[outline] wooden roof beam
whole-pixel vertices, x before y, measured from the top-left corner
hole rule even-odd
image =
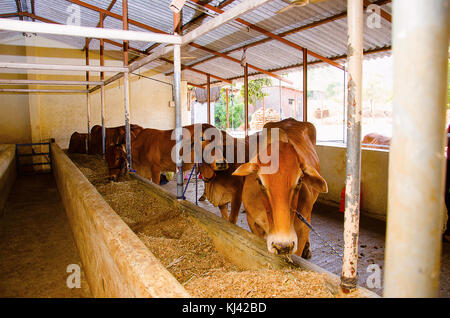
[[[210,49],[208,48],[195,43],[190,43],[190,46],[200,49],[215,55],[219,57],[221,57],[236,63],[242,63],[238,59],[231,57],[223,53],[218,52]],[[279,75],[270,72],[255,66],[251,64],[248,64],[248,68],[249,67],[257,71],[285,82],[290,84],[294,83],[286,79]]]
[[[67,1],[95,11],[99,12],[116,19],[123,21],[123,17],[120,15],[112,12],[108,10],[97,7],[88,3],[83,2],[79,0],[65,0]],[[145,24],[132,19],[128,19],[128,23],[149,31],[157,33],[162,33],[166,33],[162,31]]]
[[[104,19],[105,21],[106,15],[104,13],[100,13],[100,20],[98,24],[97,23],[97,28],[103,25]],[[107,9],[105,10],[110,11],[111,11],[113,7],[117,1],[118,0],[112,0]],[[89,38],[88,37],[87,42],[83,50],[85,50],[89,44],[91,40],[91,38]]]
[[[19,19],[22,20],[23,20],[23,16],[20,15],[20,14],[22,11],[21,7],[20,0],[15,0],[17,9],[17,13],[19,14]]]
[[[279,36],[284,37],[307,30],[315,27],[347,17],[347,10],[338,14],[313,22],[309,24],[298,27],[284,32],[279,34]],[[223,52],[225,54],[229,54],[243,49],[252,47],[276,40],[270,37],[268,37],[257,41],[253,42],[249,44],[245,45]],[[195,63],[189,65],[193,67],[195,66],[214,59],[218,58],[218,56],[212,56],[210,57]],[[369,4],[375,4],[380,6],[391,2],[393,0],[379,0]]]
[[[234,20],[250,28],[263,34],[298,50],[303,52],[304,47],[301,46],[295,43],[285,39],[282,37],[253,24],[244,20],[240,18],[233,19]],[[319,54],[309,50],[307,51],[310,55],[342,70],[345,68],[340,64],[333,61]],[[189,0],[194,2],[198,5],[220,14],[224,13],[226,11],[207,4],[203,4],[198,0]]]
[[[207,76],[208,75],[212,78],[218,79],[220,81],[225,82],[229,84],[232,84],[232,81],[203,71],[187,66],[182,64],[181,66],[183,70],[184,69],[189,70],[197,73],[202,74]],[[158,58],[163,61],[168,63],[173,64],[174,62],[168,59],[162,57]]]

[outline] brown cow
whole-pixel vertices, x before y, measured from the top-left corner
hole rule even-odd
[[[109,145],[107,145],[105,153],[105,158],[108,166],[109,172],[109,178],[117,182],[120,176],[121,175],[126,172],[127,164],[126,151],[125,134],[123,128],[123,135],[120,127],[116,127],[115,130],[121,134],[116,135],[116,141],[112,138],[110,133]],[[132,125],[134,126],[130,133],[131,140],[131,144],[133,144],[137,136],[143,129],[142,127],[136,125]]]
[[[173,130],[160,130],[147,128],[140,133],[132,144],[132,164],[137,173],[146,178],[151,179],[155,184],[160,184],[160,175],[162,171],[176,171],[176,165],[172,158],[172,150],[175,145],[175,140],[172,140],[172,136]],[[228,165],[221,154],[216,155],[221,159],[216,160],[212,163],[212,167],[216,171],[227,169]],[[192,137],[194,134],[194,129],[196,125],[201,125],[202,137],[206,129],[210,128],[217,129],[213,126],[208,124],[196,124],[183,127],[188,130]],[[192,169],[194,162],[194,152],[192,148],[190,163],[183,163],[183,172]],[[202,150],[210,142],[206,141],[202,143]],[[212,155],[215,155],[214,150]]]
[[[106,148],[113,145],[120,145],[125,143],[125,126],[120,126],[116,127],[105,128],[106,133],[105,144]],[[99,125],[95,125],[91,130],[91,138],[89,150],[89,154],[103,154],[102,137],[102,127]],[[134,124],[130,124],[130,135],[133,140],[133,133],[135,138],[144,128],[138,125]]]
[[[88,135],[87,133],[82,133],[74,132],[71,136],[69,144],[68,152],[71,153],[78,153],[85,154],[87,153]]]
[[[105,158],[108,166],[109,174],[109,179],[114,181],[118,181],[119,177],[126,172],[127,165],[126,152],[126,144],[120,145],[111,145],[106,148],[106,153]]]
[[[228,136],[226,132],[222,131],[223,139],[223,152],[228,160],[227,156],[227,138],[233,141],[233,145],[228,145],[233,147],[234,151],[234,157],[231,163],[228,161],[229,168],[222,171],[214,171],[208,164],[201,164],[199,168],[203,180],[205,184],[205,189],[200,201],[206,199],[216,207],[219,207],[222,217],[234,224],[236,224],[242,200],[242,191],[244,182],[244,178],[239,176],[232,176],[233,172],[242,164],[238,162],[237,153],[238,143],[245,143],[244,147],[246,156],[245,162],[248,162],[248,139],[239,139]],[[231,203],[231,208],[230,215],[228,215],[228,204]]]
[[[388,151],[389,147],[381,147],[384,146],[390,146],[390,144],[391,138],[378,134],[374,133],[370,133],[366,135],[365,135],[362,141],[362,145],[365,147],[369,148],[384,149]],[[383,145],[381,146],[375,146],[377,145]]]
[[[272,174],[263,174],[263,169],[273,162],[261,163],[261,150],[266,150],[270,156],[273,147],[271,137],[266,138],[265,149],[260,149],[250,162],[242,165],[232,175],[245,176],[243,192],[242,196],[249,226],[252,232],[266,239],[268,249],[271,253],[280,254],[290,254],[294,253],[305,258],[310,258],[309,229],[295,215],[298,210],[310,223],[312,209],[319,193],[328,192],[326,181],[320,176],[319,159],[315,149],[316,131],[313,123],[303,122],[290,118],[279,122],[267,123],[264,128],[279,128],[279,150],[278,169]]]

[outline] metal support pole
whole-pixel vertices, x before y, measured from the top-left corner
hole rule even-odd
[[[245,107],[244,111],[245,117],[245,135],[246,137],[248,136],[249,124],[248,119],[249,113],[248,106],[248,65],[246,62],[244,69],[244,89],[245,95],[244,93]]]
[[[101,88],[101,113],[102,135],[102,150],[103,156],[105,159],[106,147],[106,137],[105,116],[105,87],[102,83]],[[100,65],[104,67],[104,40],[100,38]],[[103,13],[100,13],[99,27],[103,29],[103,23],[104,17]],[[104,81],[104,72],[100,72],[100,78],[102,82]]]
[[[442,215],[444,204],[445,162],[444,150],[446,143],[446,122],[447,67],[449,28],[449,0],[444,0],[395,0],[393,5],[394,90],[393,131],[389,162],[389,183],[388,210],[385,265],[385,277],[384,297],[438,297],[439,289],[440,259],[441,255]]]
[[[307,67],[308,69],[307,62],[307,50],[305,47],[303,50],[303,121],[307,122],[307,104],[308,100],[307,91],[308,86],[307,81]]]
[[[279,108],[280,120],[284,119],[282,117],[282,83],[280,79],[279,81]]]
[[[105,117],[105,87],[103,84],[101,87],[101,115],[102,135],[102,149],[103,157],[105,157],[106,149],[106,136]]]
[[[226,113],[227,129],[229,129],[229,101],[229,91],[227,87],[226,90]]]
[[[350,292],[356,288],[357,280],[358,247],[359,225],[360,199],[361,129],[362,89],[363,36],[363,0],[348,0],[348,61],[349,67],[348,90],[348,106],[347,129],[348,140],[347,147],[346,178],[345,210],[344,225],[344,253],[341,280],[341,287],[344,292]]]
[[[211,109],[210,98],[211,100],[210,91],[210,76],[208,73],[207,78],[207,117],[208,115],[207,123],[210,124],[211,124]]]
[[[182,201],[183,198],[183,163],[182,158],[180,155],[182,138],[181,115],[181,62],[180,45],[174,45],[174,81],[175,103],[175,121],[176,149],[176,163],[177,185],[177,198]]]
[[[85,85],[88,92],[86,94],[86,98],[87,126],[87,131],[88,137],[86,141],[86,148],[88,153],[89,153],[90,147],[91,134],[90,133],[90,104],[89,89],[89,85]],[[85,56],[86,60],[86,66],[90,65],[89,64],[89,47],[87,44],[86,46]],[[90,76],[89,71],[86,71],[86,81],[89,82]],[[86,39],[86,43],[88,43],[87,38]]]
[[[176,148],[176,169],[177,191],[177,200],[184,200],[183,191],[183,162],[182,158],[180,154],[182,145],[183,138],[182,133],[182,125],[181,94],[181,49],[180,45],[174,45],[174,64],[173,62],[174,70],[174,90],[175,112],[175,126]],[[180,22],[181,20],[180,13],[174,13],[173,17],[174,27],[174,33],[176,34],[177,28],[180,32]],[[209,101],[210,101],[209,90],[210,81],[208,75],[208,123],[210,122]]]
[[[125,130],[126,146],[128,166],[129,171],[133,171],[132,170],[131,139],[130,124],[130,98],[129,75],[128,71],[124,73],[124,102],[125,124]],[[122,0],[123,18],[123,29],[128,31],[128,0]],[[123,46],[123,61],[124,67],[128,67],[128,41],[124,41]]]

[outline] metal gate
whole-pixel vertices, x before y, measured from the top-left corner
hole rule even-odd
[[[52,167],[51,142],[44,142],[42,143],[38,143],[16,144],[16,167],[18,175],[30,174],[45,173],[52,173]],[[36,153],[35,147],[38,146],[40,150]],[[47,147],[48,151],[46,152],[41,149]],[[36,160],[36,156],[42,158],[41,160]],[[40,169],[35,169],[35,167],[44,167]],[[48,170],[44,168],[48,166]]]

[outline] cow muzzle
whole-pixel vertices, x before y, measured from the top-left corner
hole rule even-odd
[[[228,164],[226,160],[216,160],[212,163],[211,167],[212,167],[214,171],[223,171],[228,169],[229,168]]]
[[[295,253],[297,250],[297,237],[295,233],[286,236],[272,235],[267,236],[267,245],[268,251],[274,254],[279,255],[287,255]]]

